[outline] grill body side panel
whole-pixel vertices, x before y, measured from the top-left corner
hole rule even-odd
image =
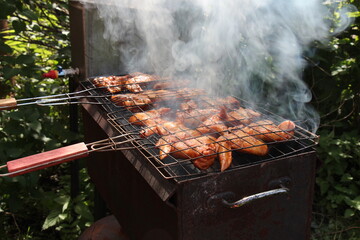
[[[187,240],[217,239],[230,240],[241,239],[264,240],[282,239],[305,240],[310,239],[311,207],[312,206],[316,159],[314,152],[273,161],[219,174],[206,178],[184,184],[179,192],[179,207],[182,211],[180,218],[180,239]],[[227,208],[221,202],[222,197],[229,201],[235,201],[244,197],[276,188],[283,179],[290,179],[288,186],[290,190],[288,194],[276,195],[254,201],[238,208]]]

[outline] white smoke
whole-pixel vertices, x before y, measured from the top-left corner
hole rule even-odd
[[[128,72],[140,71],[175,77],[185,77],[193,80],[196,85],[205,88],[211,93],[219,95],[235,95],[268,108],[288,118],[304,122],[310,130],[316,131],[319,119],[317,114],[308,103],[311,99],[311,92],[301,78],[306,64],[302,56],[314,41],[326,42],[331,35],[346,28],[350,23],[346,17],[339,19],[337,29],[331,20],[341,1],[302,0],[264,0],[260,1],[246,0],[182,0],[175,1],[167,0],[99,0],[94,3],[98,9],[99,18],[103,19],[105,28],[104,37],[114,43],[114,50],[125,64]],[[339,12],[347,12],[344,7]]]

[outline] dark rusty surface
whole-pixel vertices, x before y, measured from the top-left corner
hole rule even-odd
[[[273,161],[217,175],[183,184],[178,192],[179,200],[179,208],[183,210],[179,220],[181,232],[180,239],[193,240],[208,239],[257,239],[266,240],[281,239],[304,240],[310,238],[310,221],[316,160],[315,154],[311,152],[293,157]],[[253,194],[277,188],[276,181],[286,178],[291,180],[288,185],[290,190],[288,194],[271,196],[264,199],[260,199],[238,208],[227,208],[220,202],[209,204],[208,199],[215,195],[226,193],[224,197],[236,198],[225,200],[234,201]]]

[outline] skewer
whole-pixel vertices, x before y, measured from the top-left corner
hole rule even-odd
[[[58,105],[77,104],[101,104],[103,103],[80,101],[72,101],[74,100],[78,100],[82,98],[106,98],[114,95],[116,92],[111,93],[113,94],[101,95],[80,95],[90,91],[95,90],[108,90],[113,88],[138,85],[146,84],[148,82],[141,82],[125,84],[118,84],[102,86],[97,86],[92,82],[94,86],[86,89],[74,92],[61,94],[52,95],[29,98],[17,99],[16,98],[0,99],[0,110],[11,110],[21,106],[33,105],[46,106]],[[152,81],[168,81],[170,78],[161,78]],[[133,92],[135,94],[142,92]]]
[[[78,143],[52,150],[21,158],[19,159],[9,161],[4,165],[0,166],[0,170],[7,168],[8,172],[6,173],[0,174],[0,177],[13,177],[45,168],[74,160],[88,156],[92,152],[100,152],[113,151],[134,149],[136,146],[124,147],[118,147],[120,145],[133,142],[137,138],[133,138],[121,141],[115,141],[119,138],[129,136],[135,133],[126,133],[128,134],[119,135],[115,137],[109,138],[86,144],[83,142]]]
[[[131,93],[116,94],[98,95],[78,95],[89,91],[95,89],[93,88],[70,93],[45,96],[30,98],[18,99],[12,98],[4,99],[0,99],[0,110],[9,110],[14,109],[20,106],[34,105],[45,106],[65,105],[72,104],[91,104],[100,105],[104,103],[90,101],[80,101],[80,99],[84,98],[91,99],[108,98],[113,97],[112,101],[117,105],[122,102],[132,101],[133,97],[137,96],[141,96],[143,92]],[[149,99],[172,98],[181,97],[185,99],[191,97],[192,93],[187,93],[177,92],[171,91],[163,93],[158,93],[155,91],[162,91],[160,90],[156,90],[151,93],[146,93],[142,96],[147,96]],[[77,99],[78,101],[73,101]]]
[[[0,99],[0,110],[7,110],[16,109],[17,107],[31,105],[48,106],[53,105],[57,105],[76,104],[81,103],[78,101],[71,101],[74,100],[78,100],[82,98],[100,98],[109,97],[112,95],[103,95],[99,96],[91,95],[77,95],[81,94],[91,91],[89,90],[100,89],[95,87],[70,93],[58,94],[54,95],[44,96],[30,98],[16,99],[17,98]],[[101,104],[94,102],[81,102],[83,104]],[[101,87],[104,88],[106,87]]]

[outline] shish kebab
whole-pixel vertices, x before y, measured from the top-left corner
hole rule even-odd
[[[140,93],[144,91],[143,88],[151,83],[154,90],[166,89],[175,86],[184,86],[190,82],[186,81],[179,81],[175,84],[172,84],[167,77],[162,77],[138,72],[126,75],[120,76],[108,76],[96,77],[92,79],[92,83],[95,86],[90,88],[74,92],[47,96],[42,96],[30,98],[18,99],[14,98],[0,99],[0,110],[10,110],[22,106],[31,105],[48,106],[53,105],[76,104],[101,104],[101,103],[90,101],[91,102],[83,101],[79,102],[79,100],[85,98],[89,99],[93,98],[109,98],[115,94],[121,92]],[[104,90],[103,94],[97,95],[93,95],[85,94],[93,90]]]

